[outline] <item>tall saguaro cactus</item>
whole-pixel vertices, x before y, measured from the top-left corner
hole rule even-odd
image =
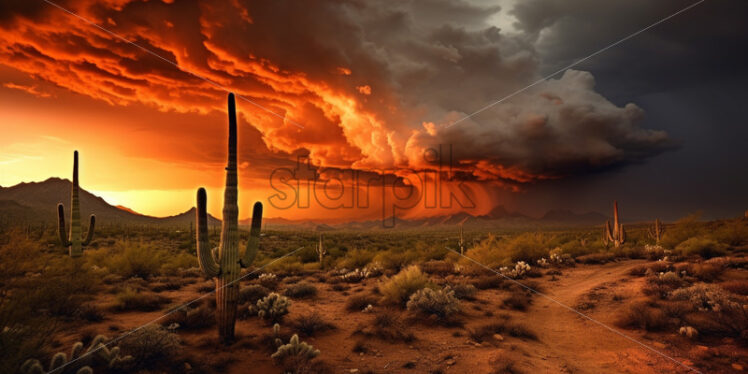
[[[316,248],[316,254],[317,252],[319,258],[320,266],[322,266],[324,257],[327,253],[326,249],[324,248],[323,241],[323,234],[320,233],[319,238],[319,242]]]
[[[614,201],[614,217],[613,228],[611,228],[610,220],[606,221],[606,225],[604,235],[604,241],[613,243],[614,247],[618,247],[624,243],[626,237],[625,230],[622,224],[619,223],[619,219],[618,206],[617,201]]]
[[[78,151],[74,151],[74,158],[73,177],[71,193],[71,224],[68,238],[66,231],[66,227],[64,215],[64,207],[62,203],[58,203],[58,229],[59,237],[63,246],[69,247],[69,253],[71,257],[78,257],[82,255],[83,247],[89,245],[93,237],[95,226],[95,215],[91,214],[89,228],[85,239],[82,238],[82,232],[80,215],[79,196],[78,165]]]
[[[463,228],[463,224],[460,224],[459,233],[459,242],[460,254],[463,255],[464,255],[464,250],[465,246],[464,243]]]
[[[208,221],[206,208],[207,198],[205,188],[198,189],[196,218],[197,222],[197,254],[200,267],[206,275],[216,279],[216,300],[217,304],[216,315],[219,337],[225,344],[233,341],[234,336],[239,288],[238,280],[241,268],[249,266],[254,260],[258,251],[262,214],[262,205],[259,201],[254,204],[250,234],[246,249],[240,257],[239,252],[237,166],[237,126],[234,95],[229,93],[228,100],[229,124],[228,163],[226,170],[226,183],[224,197],[223,217],[220,244],[216,252],[210,247],[208,233]]]
[[[663,234],[665,230],[664,227],[659,219],[655,219],[654,225],[649,228],[648,233],[651,239],[655,240],[656,244],[658,244],[659,245]]]

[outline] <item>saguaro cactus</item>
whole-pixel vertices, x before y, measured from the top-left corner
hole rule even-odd
[[[459,233],[459,242],[460,254],[463,255],[464,255],[464,247],[465,247],[464,243],[463,228],[463,224],[460,224]]]
[[[74,158],[73,177],[71,195],[71,224],[68,238],[66,234],[66,227],[64,215],[64,207],[62,203],[58,203],[58,213],[59,237],[63,246],[69,247],[69,253],[71,257],[78,257],[82,255],[83,247],[89,245],[93,237],[95,226],[95,217],[92,213],[90,217],[90,225],[85,239],[82,239],[82,232],[80,215],[79,196],[78,165],[78,151],[74,151]]]
[[[319,242],[316,248],[316,251],[318,255],[319,259],[320,265],[322,265],[324,256],[327,254],[326,250],[323,245],[323,234],[320,234],[319,238]]]
[[[626,237],[625,230],[623,224],[619,224],[619,219],[618,206],[617,201],[614,201],[614,219],[613,228],[611,228],[610,220],[606,221],[606,225],[604,233],[604,240],[606,243],[611,242],[613,243],[614,247],[618,247],[624,243]]]
[[[215,252],[209,245],[207,212],[206,211],[207,196],[204,188],[198,189],[196,218],[197,222],[197,254],[200,267],[207,276],[214,277],[216,281],[216,300],[217,304],[216,315],[219,337],[224,343],[231,343],[234,338],[239,286],[238,281],[241,267],[248,267],[254,260],[257,254],[259,242],[262,216],[262,205],[259,201],[254,204],[250,234],[246,249],[240,257],[239,250],[237,168],[237,126],[234,95],[229,93],[228,100],[229,125],[228,164],[226,168],[226,183],[224,197],[223,217],[220,244]]]
[[[650,227],[648,231],[650,238],[655,240],[656,244],[660,244],[661,237],[665,230],[664,227],[659,219],[655,219],[654,225]]]

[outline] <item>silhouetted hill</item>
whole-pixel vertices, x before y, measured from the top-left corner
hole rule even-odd
[[[49,222],[58,220],[56,208],[58,203],[64,203],[66,218],[70,213],[70,199],[72,183],[68,179],[50,178],[42,182],[21,183],[10,187],[0,187],[0,212],[0,216],[10,220],[14,217],[18,219]],[[92,194],[81,187],[79,197],[82,217],[87,217],[91,214],[95,214],[99,224],[187,225],[195,220],[195,207],[190,209],[183,213],[173,216],[160,218],[140,214],[128,209],[126,210],[109,204],[102,198]],[[221,223],[215,217],[209,216],[210,225]]]

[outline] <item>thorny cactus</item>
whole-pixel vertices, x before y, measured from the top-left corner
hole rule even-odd
[[[239,254],[237,167],[237,125],[234,94],[229,94],[228,99],[229,128],[228,151],[228,164],[226,168],[226,183],[225,187],[222,228],[220,245],[214,252],[210,246],[208,234],[208,221],[206,207],[206,192],[204,188],[200,188],[197,193],[197,254],[201,270],[208,276],[216,279],[216,300],[217,304],[216,315],[219,337],[225,344],[233,341],[237,311],[239,285],[238,281],[241,267],[248,267],[254,260],[258,251],[260,235],[262,212],[262,205],[259,201],[254,204],[252,218],[250,237],[243,255]]]
[[[357,268],[352,271],[341,275],[341,279],[349,283],[357,283],[370,276],[370,272],[366,268],[362,269]]]
[[[297,334],[294,334],[291,338],[289,343],[281,346],[270,356],[274,359],[281,362],[289,359],[298,362],[308,361],[316,357],[320,354],[319,350],[310,345],[305,342],[301,342]]]
[[[323,234],[320,234],[319,238],[319,242],[316,248],[316,252],[317,252],[319,258],[320,266],[322,265],[324,256],[328,253],[327,252],[323,245]]]
[[[455,292],[448,286],[441,290],[434,290],[429,288],[425,288],[417,291],[411,295],[407,303],[407,310],[416,311],[426,314],[433,314],[440,318],[445,318],[459,311],[459,301],[455,296]]]
[[[614,201],[614,219],[613,226],[611,229],[610,220],[606,221],[606,225],[603,237],[603,241],[606,245],[611,241],[615,247],[620,247],[625,241],[626,237],[625,230],[622,224],[619,223],[619,219],[618,206],[617,201]]]
[[[648,231],[649,237],[654,240],[657,245],[659,245],[663,234],[665,230],[664,227],[659,219],[655,219],[654,225],[649,228]]]
[[[71,257],[78,257],[82,255],[83,247],[89,245],[93,237],[95,226],[95,216],[91,214],[89,228],[85,240],[82,236],[82,231],[80,215],[79,192],[78,169],[78,151],[74,151],[74,157],[73,178],[71,192],[71,223],[69,237],[66,233],[66,227],[64,215],[64,206],[60,202],[57,207],[58,211],[58,231],[60,240],[62,245],[69,248],[69,253]]]
[[[260,318],[272,321],[278,321],[285,315],[289,313],[288,308],[291,303],[288,298],[273,292],[262,299],[257,301],[256,306],[250,306],[250,313],[257,314]]]
[[[111,370],[122,369],[126,367],[134,359],[130,356],[121,356],[119,346],[109,348],[103,344],[108,338],[103,335],[98,335],[93,340],[85,352],[83,342],[76,342],[72,347],[69,358],[63,351],[57,353],[52,357],[49,368],[46,372],[38,359],[29,359],[20,368],[21,373],[28,374],[61,374],[65,373],[86,374],[93,374],[92,366],[101,366]]]

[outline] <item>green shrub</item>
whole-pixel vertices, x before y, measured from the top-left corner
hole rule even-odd
[[[375,252],[359,249],[353,249],[355,250],[348,251],[343,258],[339,259],[337,265],[340,268],[353,269],[358,268],[362,268],[369,264],[374,258],[376,253]]]
[[[309,283],[305,282],[302,282],[289,286],[284,293],[284,295],[293,298],[311,298],[317,296],[317,288],[313,285]]]
[[[703,232],[703,224],[699,223],[700,214],[692,214],[677,221],[672,225],[667,228],[662,239],[661,244],[664,247],[673,249],[677,247],[679,244],[693,237],[700,236]]]
[[[383,302],[393,304],[404,306],[412,294],[421,289],[432,286],[427,276],[423,274],[417,266],[410,266],[394,276],[390,278],[386,278],[379,286],[379,290],[383,297]]]
[[[678,244],[675,250],[682,255],[687,256],[694,255],[698,255],[704,258],[710,258],[725,255],[726,253],[727,245],[720,243],[713,239],[702,237],[693,237]]]

